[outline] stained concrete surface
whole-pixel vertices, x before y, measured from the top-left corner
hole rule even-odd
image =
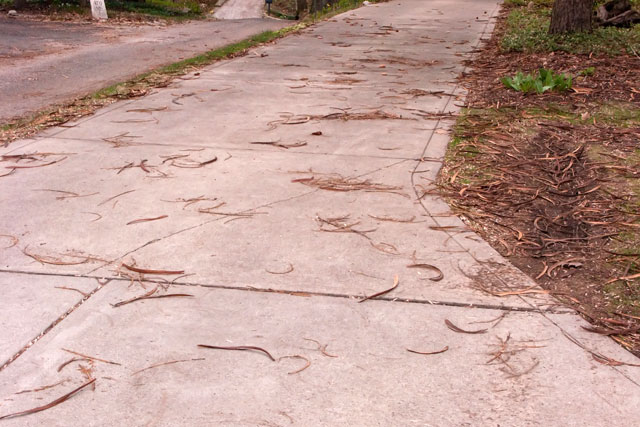
[[[0,179],[0,222],[0,234],[17,237],[18,245],[8,248],[0,241],[0,268],[24,280],[33,277],[65,277],[73,287],[74,281],[113,278],[0,372],[0,415],[45,403],[95,377],[96,385],[55,408],[5,423],[9,425],[208,425],[627,425],[638,416],[638,368],[602,365],[591,356],[595,353],[633,364],[633,357],[607,338],[583,331],[584,321],[543,293],[500,297],[498,292],[531,288],[534,284],[467,228],[431,190],[449,139],[448,132],[465,93],[456,84],[462,61],[489,31],[498,5],[492,1],[431,1],[403,0],[358,9],[230,61],[221,62],[143,98],[112,105],[93,115],[5,148],[1,154],[28,154],[40,160],[20,164],[49,166],[21,169]],[[273,362],[258,352],[204,350],[196,344],[261,346],[283,360]],[[360,191],[334,191],[309,179],[334,179],[366,186]],[[57,370],[71,356],[62,347],[120,364],[76,362]],[[113,305],[158,287],[160,295],[185,293],[191,295],[143,300],[117,307]],[[135,274],[121,264],[172,271],[176,274]],[[391,287],[398,276],[398,287],[376,301],[357,301]],[[455,333],[445,325],[445,319],[466,330],[488,329],[480,334]],[[434,265],[444,274],[440,281],[433,268],[411,268],[412,263]],[[416,355],[405,349],[431,352],[447,347],[446,353]],[[7,310],[20,303],[13,297],[1,302]],[[324,354],[307,338],[328,346]],[[52,261],[40,264],[24,252]],[[14,393],[59,384],[40,392]]]

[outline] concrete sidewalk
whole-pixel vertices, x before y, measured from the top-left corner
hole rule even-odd
[[[640,415],[639,368],[599,364],[593,353],[630,363],[638,362],[610,339],[583,331],[584,321],[543,293],[497,296],[534,285],[454,216],[445,203],[430,191],[448,144],[447,132],[464,94],[454,78],[463,70],[462,61],[489,32],[498,6],[494,0],[404,0],[363,7],[234,60],[223,62],[141,99],[113,104],[90,117],[4,148],[0,186],[0,288],[3,296],[0,314],[0,416],[46,404],[95,378],[95,383],[59,405],[36,414],[0,421],[3,425],[222,425],[226,426],[405,425],[631,425]],[[268,351],[228,351],[204,348],[197,345],[256,346]],[[394,286],[398,287],[374,300],[360,301]],[[126,301],[146,294],[169,297]]]

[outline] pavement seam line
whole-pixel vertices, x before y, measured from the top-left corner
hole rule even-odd
[[[105,286],[113,280],[103,278],[104,282],[100,282],[100,278],[94,277],[85,277],[88,278],[95,278],[99,285],[95,288],[60,316],[51,323],[35,337],[26,344],[23,347],[0,366],[0,373],[28,350],[38,341],[56,327],[61,322],[82,305],[91,297]]]
[[[480,304],[412,298],[386,297],[375,298],[375,301],[393,302],[403,303],[442,306],[488,310],[496,310],[508,312],[533,313],[567,314],[574,315],[574,311],[561,311],[547,310],[543,311],[534,306],[524,307],[507,306],[494,304]],[[216,285],[191,282],[182,282],[180,283],[168,283],[175,286],[202,287],[203,288],[272,294],[282,294],[297,297],[317,296],[322,297],[345,299],[358,299],[362,296],[346,294],[326,292],[291,290],[285,290],[247,286]],[[0,273],[20,274],[29,275],[94,279],[105,279],[105,277],[89,275],[92,273],[82,274],[70,274],[39,272],[33,272],[18,270],[8,270],[0,269]],[[168,282],[164,280],[144,279],[143,282],[148,283],[167,284]],[[128,278],[113,277],[108,279],[109,281],[130,282]],[[296,293],[305,294],[304,296],[296,295]]]
[[[174,144],[152,143],[138,143],[133,146],[171,147],[185,147],[190,148],[195,147],[216,150],[243,152],[274,153],[315,156],[331,156],[353,158],[371,158],[385,160],[416,161],[423,163],[440,163],[440,160],[428,159],[424,160],[417,158],[407,157],[381,156],[369,155],[317,152],[285,150],[279,149],[280,150],[257,149],[237,147],[229,147],[194,144]],[[64,141],[74,141],[94,143],[97,142],[103,142],[102,139],[78,138],[51,137],[45,139]],[[25,147],[21,147],[7,153],[10,153],[20,150]]]

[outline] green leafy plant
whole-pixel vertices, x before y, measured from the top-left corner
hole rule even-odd
[[[552,90],[561,92],[570,89],[572,85],[572,77],[569,75],[555,73],[551,70],[542,68],[538,70],[538,74],[525,74],[519,70],[513,77],[503,77],[501,80],[505,87],[520,92],[527,93],[535,91],[536,93],[541,94],[547,91]]]

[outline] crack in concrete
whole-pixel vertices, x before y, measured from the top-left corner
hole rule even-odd
[[[88,278],[94,278],[98,281],[98,286],[85,296],[78,302],[55,320],[36,336],[26,344],[23,347],[0,366],[0,373],[5,369],[44,336],[48,333],[62,321],[87,301],[91,297],[105,286],[113,280],[111,279],[102,279],[106,282],[100,282],[100,279],[96,277],[85,277]],[[29,275],[33,273],[25,273]]]

